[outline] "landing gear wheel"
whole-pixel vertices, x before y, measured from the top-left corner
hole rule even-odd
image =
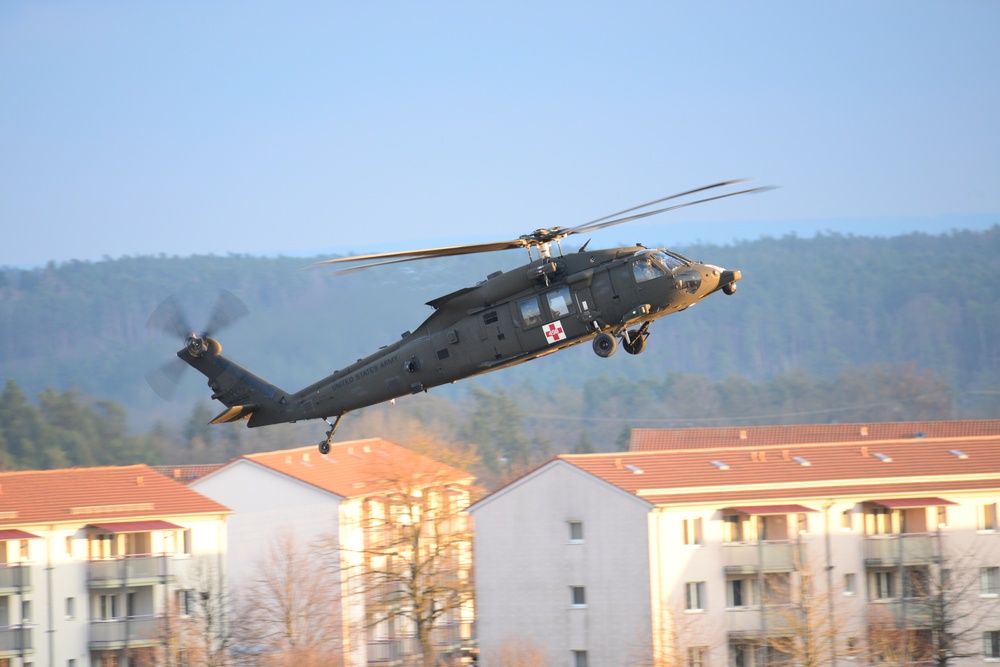
[[[615,337],[605,332],[600,332],[593,341],[593,349],[598,356],[605,358],[612,356],[617,348],[617,341]]]
[[[644,351],[646,344],[646,336],[637,329],[633,329],[628,331],[622,342],[622,346],[625,351],[632,355],[637,355]]]
[[[723,292],[727,295],[733,295],[737,290],[737,286],[736,282],[731,282],[724,286],[723,287]]]
[[[330,442],[324,441],[319,444],[319,450],[320,454],[325,456],[330,452],[331,446]]]

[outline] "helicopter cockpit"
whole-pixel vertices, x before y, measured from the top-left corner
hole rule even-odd
[[[641,250],[635,254],[635,259],[633,263],[633,271],[636,282],[641,283],[661,277],[673,272],[674,269],[685,265],[684,261],[680,258],[660,250]]]

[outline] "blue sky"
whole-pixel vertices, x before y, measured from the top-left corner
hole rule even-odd
[[[720,242],[794,230],[882,233],[987,226],[1000,221],[1000,4],[994,1],[772,2],[257,2],[63,2],[4,0],[0,13],[0,267],[142,255],[339,252],[508,239],[542,226],[575,225],[656,197],[729,178],[750,177],[780,190],[682,210],[636,227],[601,232],[603,242],[684,243],[699,239]]]

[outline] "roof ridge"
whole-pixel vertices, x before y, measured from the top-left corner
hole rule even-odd
[[[79,472],[84,471],[94,471],[92,472],[111,470],[146,469],[153,470],[152,465],[143,463],[118,466],[77,466],[37,470],[10,470],[0,471],[0,476],[11,475],[42,475],[62,473],[73,471]]]

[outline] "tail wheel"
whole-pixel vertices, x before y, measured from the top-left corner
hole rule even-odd
[[[603,332],[597,335],[593,342],[593,349],[598,356],[605,358],[612,356],[617,348],[617,339],[609,333]]]

